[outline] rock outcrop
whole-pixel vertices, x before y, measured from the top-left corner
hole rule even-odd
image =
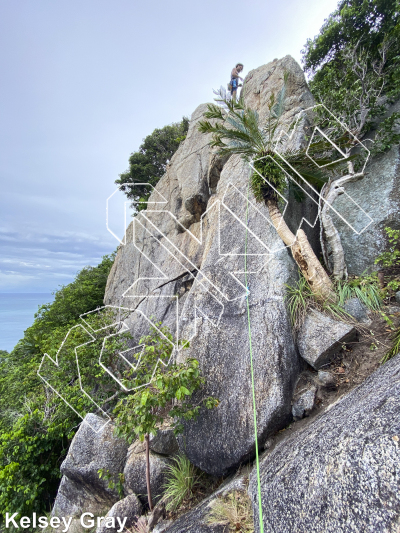
[[[245,492],[248,481],[246,473],[242,475],[238,475],[233,478],[228,480],[216,491],[193,509],[180,517],[171,525],[165,529],[165,533],[228,533],[229,527],[224,524],[210,524],[209,516],[212,509],[212,505],[218,498],[225,497],[234,492]]]
[[[260,463],[261,492],[264,528],[264,533],[274,533],[282,531],[301,533],[343,533],[365,531],[398,532],[400,509],[400,354],[374,373],[361,385],[335,404],[304,428],[280,443]],[[252,472],[249,490],[253,501],[256,531],[260,531],[258,517],[258,497],[256,473]]]
[[[197,421],[185,424],[185,432],[178,442],[191,461],[207,472],[216,475],[224,474],[254,454],[254,445],[248,320],[246,311],[245,260],[248,272],[247,284],[249,288],[250,324],[254,349],[252,354],[256,395],[258,437],[263,443],[269,434],[287,424],[291,418],[291,400],[300,365],[284,300],[285,284],[296,281],[297,267],[273,227],[265,205],[256,204],[248,185],[251,169],[238,157],[232,157],[227,161],[219,159],[208,145],[210,139],[198,132],[197,125],[207,107],[201,104],[193,113],[187,137],[171,160],[166,172],[150,198],[147,210],[140,213],[128,228],[126,245],[120,247],[107,284],[105,303],[128,306],[135,310],[128,319],[135,342],[149,329],[147,318],[153,317],[167,325],[175,335],[178,317],[182,337],[190,340],[191,346],[183,355],[197,358],[207,382],[201,396],[211,395],[221,400],[218,408],[201,414]],[[289,56],[254,70],[247,76],[244,89],[246,102],[265,116],[270,95],[281,88],[285,70],[290,73],[287,91],[287,104],[282,122],[283,128],[288,128],[297,112],[314,104],[300,66]],[[286,209],[287,223],[296,230],[303,216],[314,223],[317,205],[308,199],[299,209]],[[305,120],[290,143],[295,147],[304,142]],[[164,205],[155,207],[161,196],[167,201]]]
[[[146,464],[145,453],[135,453],[129,450],[124,470],[124,490],[126,494],[136,494],[143,502],[147,501],[146,472]],[[150,455],[151,488],[153,501],[157,502],[162,495],[165,478],[170,462],[166,457],[152,453]]]
[[[118,482],[118,474],[123,472],[128,448],[126,442],[113,436],[113,427],[109,424],[104,427],[104,420],[92,414],[88,414],[82,423],[71,444],[66,458],[61,466],[61,472],[63,476],[52,511],[52,516],[73,518],[72,531],[79,531],[83,530],[78,520],[83,512],[90,512],[97,516],[105,516],[109,509],[120,499],[117,490],[108,488],[108,479],[104,476],[100,479],[98,471],[102,469],[110,474],[113,481]]]
[[[348,273],[354,275],[361,275],[367,270],[377,270],[374,264],[375,258],[387,248],[387,236],[384,230],[387,226],[396,229],[400,229],[400,171],[399,145],[397,144],[385,153],[374,156],[368,161],[365,171],[365,176],[357,182],[348,183],[345,187],[346,195],[339,196],[332,205],[351,225],[355,231],[334,213],[332,217],[340,235],[345,257]],[[400,108],[400,102],[396,102],[388,112],[398,112]],[[354,201],[371,218],[369,218],[360,210],[355,208]],[[366,146],[371,149],[371,143],[367,141]],[[366,230],[361,231],[368,223]]]
[[[312,309],[307,314],[298,334],[298,346],[300,354],[307,362],[317,370],[329,362],[334,353],[339,350],[342,344],[355,339],[357,334],[356,329],[352,326],[342,321],[335,320],[328,316]]]
[[[142,505],[135,494],[131,494],[114,504],[101,522],[100,526],[96,529],[96,533],[117,533],[120,529],[121,522],[125,521],[124,526],[125,530],[129,529],[136,523],[137,519],[142,513]],[[110,526],[110,518],[115,520],[111,520],[111,524],[114,523],[115,527]],[[118,517],[121,521],[117,521]]]

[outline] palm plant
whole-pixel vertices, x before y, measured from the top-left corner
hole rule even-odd
[[[329,143],[322,138],[310,144],[305,148],[291,148],[279,143],[279,134],[282,124],[288,75],[285,73],[283,85],[277,96],[271,95],[266,119],[262,123],[258,112],[245,106],[242,95],[238,102],[228,99],[222,89],[218,92],[217,104],[209,104],[203,120],[199,122],[199,131],[205,134],[212,134],[210,145],[216,148],[219,155],[224,157],[236,154],[246,161],[251,163],[254,170],[251,179],[251,187],[257,201],[265,202],[272,222],[283,242],[289,247],[294,258],[314,294],[321,300],[336,300],[332,282],[313,251],[303,230],[299,228],[296,234],[291,231],[285,221],[278,202],[287,188],[291,188],[295,199],[300,202],[304,197],[304,181],[310,185],[317,191],[328,181],[330,170],[337,166]],[[324,174],[312,161],[308,154],[312,155],[313,159],[320,167],[325,166]]]

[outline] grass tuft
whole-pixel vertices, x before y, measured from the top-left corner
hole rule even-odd
[[[338,299],[336,303],[327,301],[321,304],[313,293],[305,278],[300,274],[299,280],[292,286],[285,284],[287,289],[285,298],[294,331],[298,331],[304,321],[308,309],[311,308],[324,312],[333,318],[350,323],[359,328],[360,326],[356,320],[344,310],[344,305],[346,301],[352,298],[357,298],[372,311],[378,311],[382,304],[381,293],[378,281],[376,275],[361,277],[346,281],[337,281],[335,284],[335,289]]]
[[[228,525],[230,533],[231,532],[254,533],[253,515],[251,502],[248,496],[245,492],[234,491],[225,497],[219,497],[211,503],[211,511],[207,518],[207,523],[211,525]]]
[[[395,333],[393,339],[393,344],[391,348],[385,355],[382,359],[381,362],[382,364],[385,363],[396,355],[400,352],[400,328],[398,328],[398,329]]]
[[[166,501],[166,510],[173,512],[181,505],[183,501],[191,498],[194,496],[194,492],[202,483],[202,472],[194,466],[185,456],[181,455],[173,459],[174,464],[168,466],[168,472],[166,476],[166,481],[164,485],[165,490],[163,499]]]

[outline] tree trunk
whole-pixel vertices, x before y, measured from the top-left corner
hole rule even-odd
[[[319,206],[319,213],[322,230],[321,235],[321,244],[324,254],[324,259],[327,266],[329,265],[329,260],[327,256],[325,243],[329,244],[330,248],[332,252],[331,257],[333,268],[333,274],[334,278],[339,280],[343,279],[347,279],[347,267],[345,262],[344,253],[339,232],[336,228],[330,215],[330,208],[338,196],[344,193],[343,186],[350,182],[356,181],[365,175],[362,173],[351,173],[326,185],[321,192]]]
[[[278,208],[276,201],[268,200],[267,205],[272,222],[280,237],[286,245],[290,247],[292,255],[313,292],[320,300],[324,300],[336,301],[337,297],[334,291],[332,282],[316,256],[309,243],[305,232],[300,228],[295,236],[284,220],[282,215]]]
[[[145,440],[146,462],[146,477],[147,491],[149,507],[150,511],[154,510],[153,509],[152,497],[151,493],[150,478],[150,467],[149,446],[149,434],[145,434]]]

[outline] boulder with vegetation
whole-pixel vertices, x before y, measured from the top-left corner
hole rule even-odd
[[[208,107],[201,106],[193,113],[186,139],[172,158],[150,201],[156,200],[160,193],[168,202],[161,208],[173,214],[144,210],[139,213],[128,230],[127,244],[119,248],[107,285],[105,302],[116,305],[128,304],[134,310],[129,323],[136,336],[148,327],[142,315],[152,316],[173,328],[179,313],[182,337],[190,340],[191,346],[184,355],[198,359],[206,381],[204,390],[195,394],[196,403],[204,396],[212,395],[220,400],[218,408],[203,412],[196,421],[185,424],[185,431],[179,441],[181,447],[193,463],[209,473],[221,475],[255,453],[251,375],[251,357],[254,371],[258,433],[259,441],[264,441],[270,433],[286,425],[291,420],[291,400],[300,365],[284,300],[285,285],[296,280],[296,265],[277,234],[265,205],[256,205],[248,184],[251,172],[248,165],[235,156],[223,163],[217,180],[214,151],[209,146],[210,136],[198,133],[198,125]],[[260,113],[266,114],[269,96],[283,86],[286,71],[290,71],[290,81],[286,88],[288,104],[282,113],[281,127],[288,127],[296,111],[313,101],[299,65],[288,56],[263,66],[250,73],[246,97],[251,102],[258,94]],[[194,194],[202,198],[195,211],[190,201]],[[255,349],[250,354],[249,339],[249,319]],[[211,195],[207,180],[211,170],[214,182]],[[245,284],[250,287],[248,318]],[[246,260],[249,273],[246,281],[243,272]],[[164,275],[157,273],[154,264]],[[271,259],[270,250],[276,251]],[[249,219],[246,231],[246,215]]]

